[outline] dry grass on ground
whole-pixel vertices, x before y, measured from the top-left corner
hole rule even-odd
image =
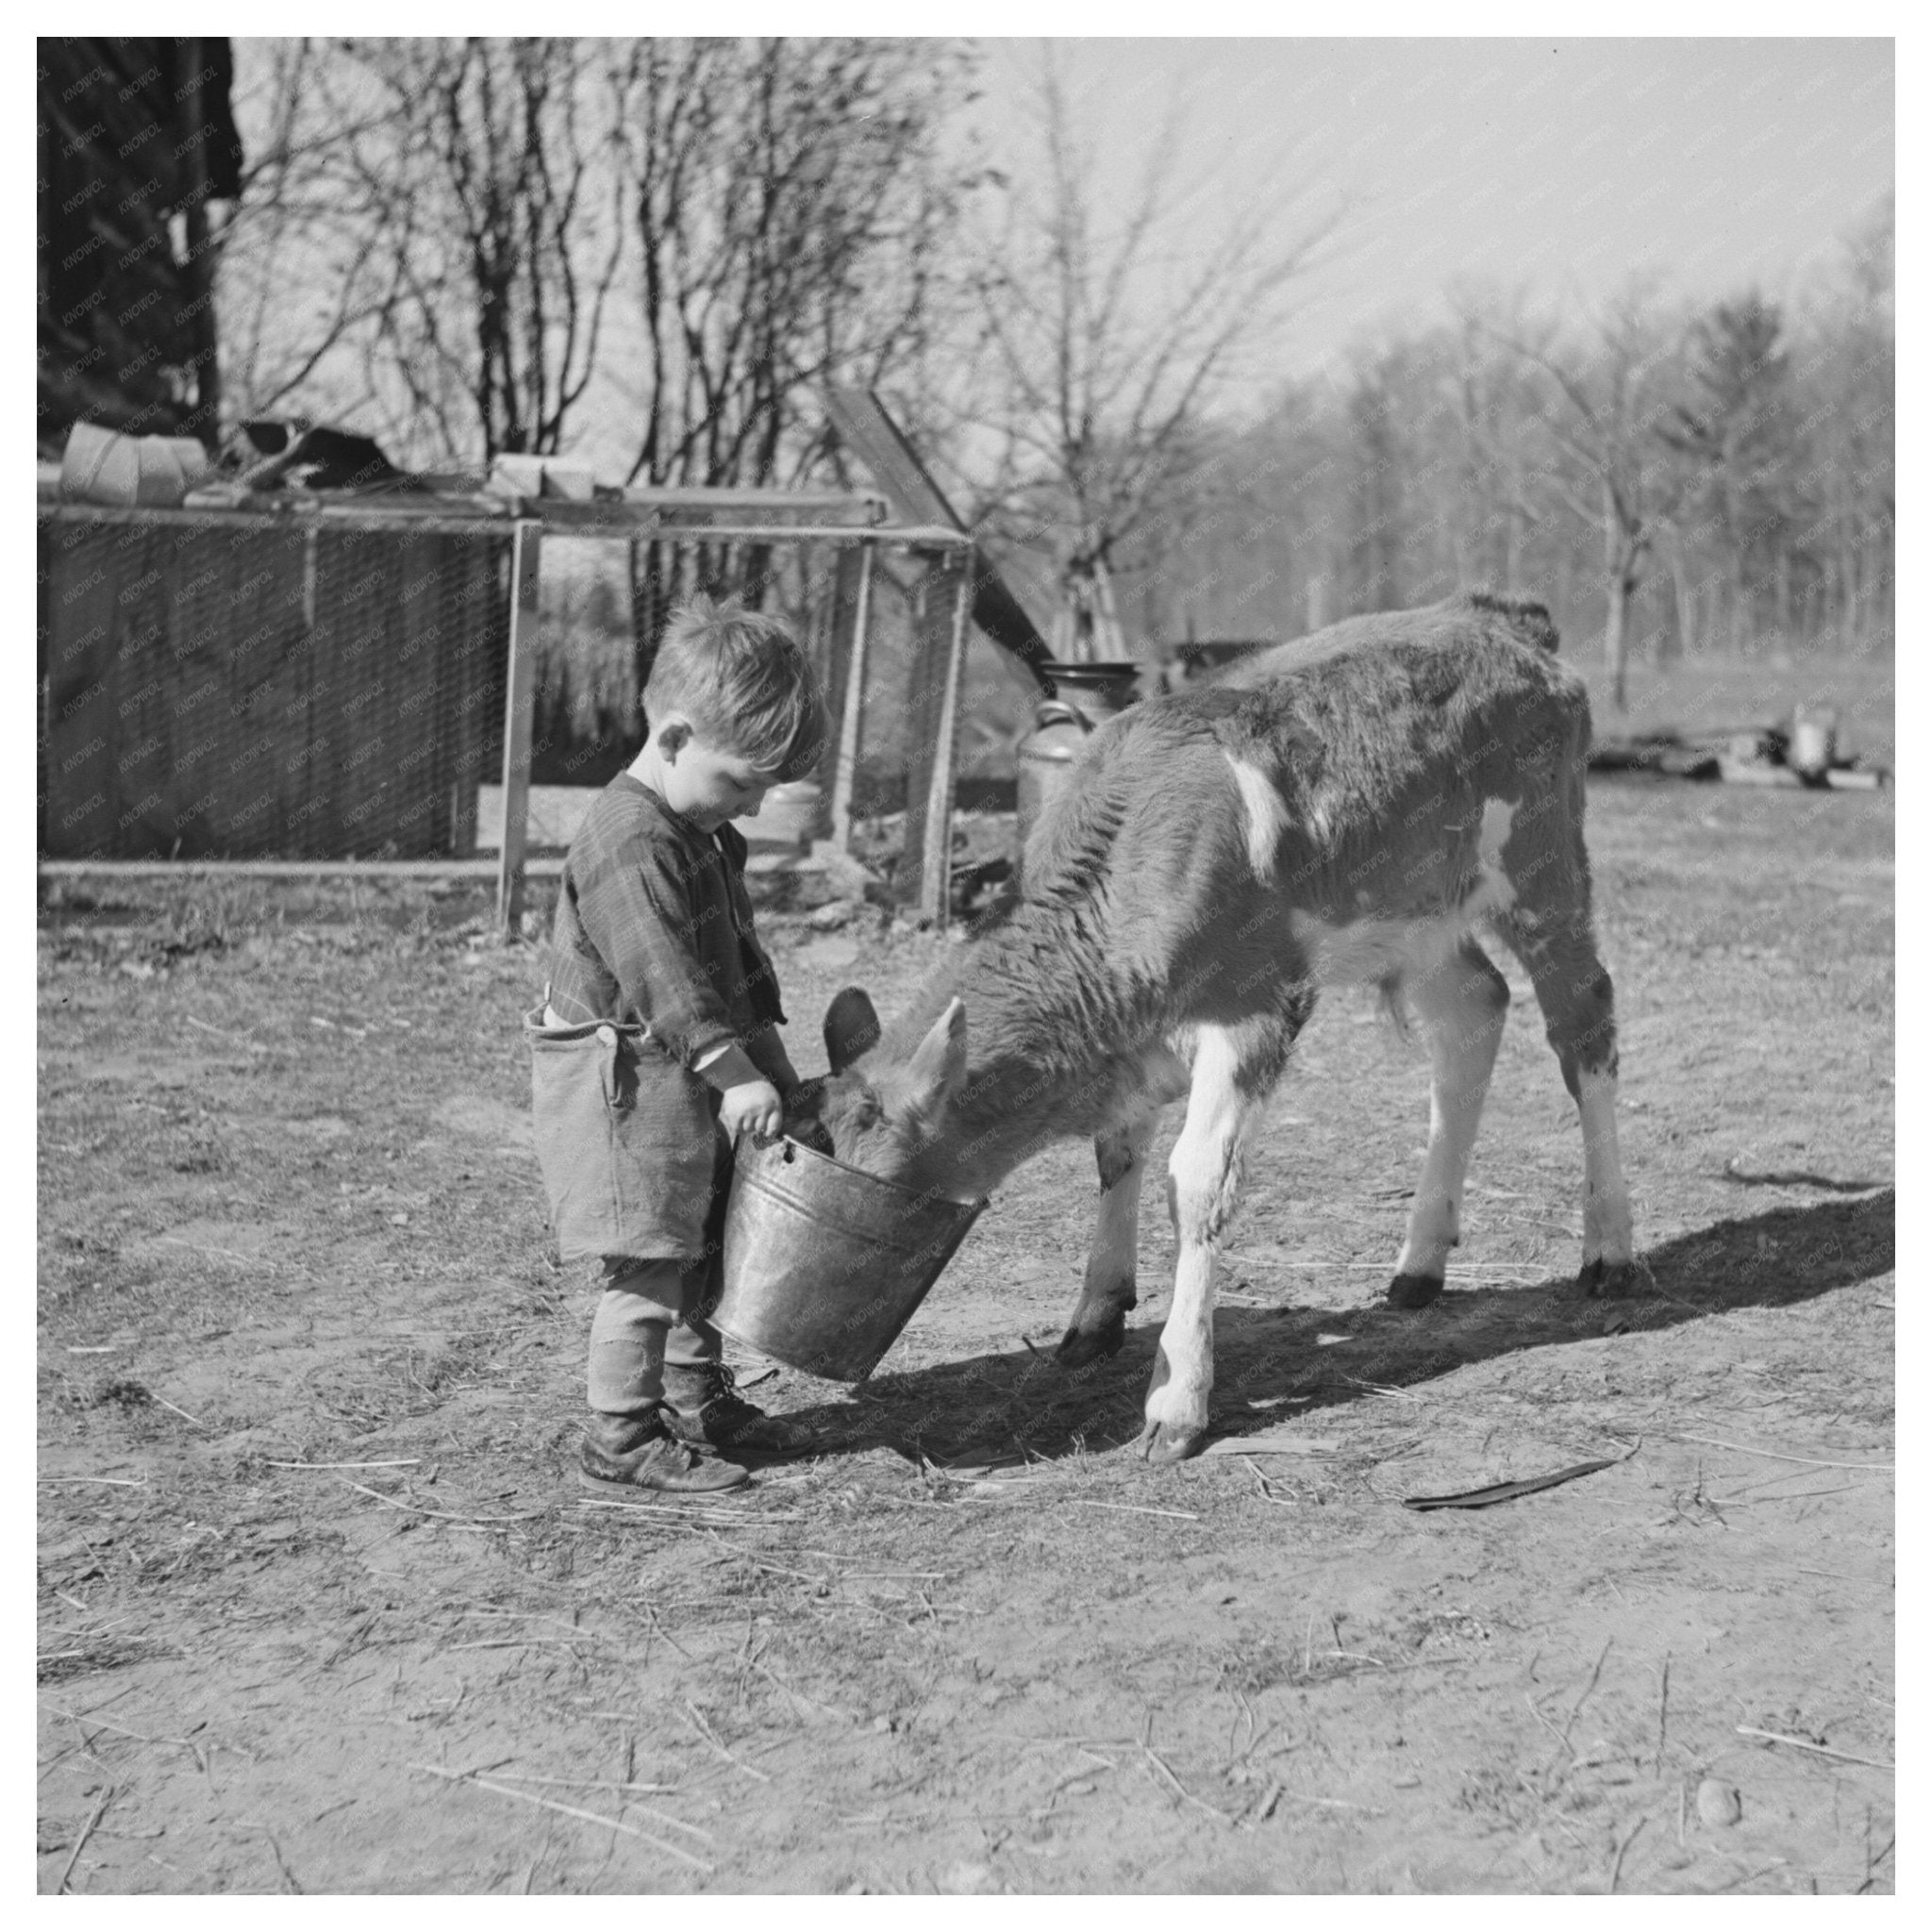
[[[1608,1307],[1574,1297],[1581,1167],[1574,1119],[1521,984],[1475,1166],[1452,1292],[1420,1316],[1380,1306],[1425,1124],[1424,1067],[1360,1003],[1324,1007],[1271,1111],[1224,1280],[1215,1421],[1224,1439],[1289,1429],[1301,1453],[1220,1454],[1157,1474],[1128,1454],[1172,1261],[1157,1185],[1148,1191],[1141,1308],[1121,1358],[1074,1377],[1051,1367],[1090,1224],[1091,1153],[1068,1146],[1013,1177],[874,1382],[855,1395],[784,1372],[755,1392],[824,1423],[824,1454],[767,1471],[742,1499],[620,1513],[580,1505],[570,1479],[590,1294],[551,1260],[530,1153],[517,1012],[538,989],[539,956],[480,942],[465,891],[58,888],[44,894],[41,940],[40,1883],[43,1890],[1371,1890],[1883,1891],[1891,1889],[1891,800],[1630,783],[1591,793],[1601,917],[1624,1017],[1625,1152],[1659,1297]],[[860,977],[890,1009],[948,943],[867,922],[832,934],[774,925],[802,1064],[829,992]],[[1608,1470],[1486,1511],[1415,1513],[1401,1501],[1629,1452]],[[1705,1782],[1740,1793],[1735,1824],[1699,1809]]]

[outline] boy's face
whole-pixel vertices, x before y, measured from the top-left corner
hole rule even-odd
[[[743,756],[698,734],[686,719],[668,719],[660,734],[666,804],[707,832],[713,832],[729,820],[757,816],[766,792],[777,780],[777,773],[758,767]]]

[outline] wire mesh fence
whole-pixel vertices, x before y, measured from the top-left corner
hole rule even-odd
[[[509,531],[463,522],[335,515],[303,520],[244,513],[52,509],[38,517],[41,703],[38,849],[44,858],[447,858],[474,852],[477,786],[500,766],[508,623]]]
[[[39,855],[46,859],[242,858],[297,860],[465,858],[495,844],[477,792],[501,779],[513,535],[507,521],[377,510],[305,514],[42,507],[39,518]],[[598,786],[628,762],[643,737],[634,565],[621,541],[549,536],[536,650],[531,780],[541,786]],[[924,566],[884,547],[873,576],[853,810],[859,815],[903,809],[915,732],[911,693],[920,677],[908,588]],[[857,609],[855,549],[800,534],[768,551],[756,600],[791,622],[826,687],[837,729]],[[962,788],[1010,785],[1011,746],[1027,714],[1026,680],[983,638],[970,649],[960,730]],[[834,744],[828,741],[822,789],[830,798]]]

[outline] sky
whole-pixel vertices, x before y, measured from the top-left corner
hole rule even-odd
[[[1787,299],[1841,258],[1841,240],[1893,185],[1894,46],[1885,40],[1277,39],[1063,41],[1100,174],[1125,206],[1138,159],[1176,100],[1187,130],[1176,153],[1194,198],[1189,225],[1204,236],[1240,202],[1269,194],[1281,202],[1275,231],[1287,241],[1340,208],[1340,221],[1294,291],[1295,313],[1262,347],[1249,373],[1255,383],[1337,370],[1355,345],[1445,317],[1444,292],[1459,284],[1519,291],[1574,318],[1639,274],[1655,275],[1662,295],[1713,300],[1752,284]],[[987,41],[984,95],[968,112],[991,157],[1012,168],[1031,166],[1038,125],[1029,107],[1041,42]]]

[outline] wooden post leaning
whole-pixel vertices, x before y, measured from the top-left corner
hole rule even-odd
[[[949,924],[952,860],[952,820],[969,618],[973,598],[971,555],[954,558],[949,572],[954,587],[951,634],[948,643],[941,707],[925,815],[921,909],[942,930]]]
[[[524,893],[536,664],[542,524],[533,519],[519,519],[514,525],[503,763],[504,822],[498,869],[497,923],[506,939],[514,939],[520,930]]]
[[[843,681],[838,740],[833,768],[830,805],[830,835],[839,852],[850,852],[852,804],[862,741],[864,700],[868,662],[868,636],[870,599],[875,545],[867,542],[859,546],[858,579]]]
[[[972,576],[970,553],[951,547],[928,558],[914,595],[914,652],[908,708],[911,738],[905,822],[905,840],[899,873],[899,896],[941,928],[948,917],[952,808],[959,707]]]

